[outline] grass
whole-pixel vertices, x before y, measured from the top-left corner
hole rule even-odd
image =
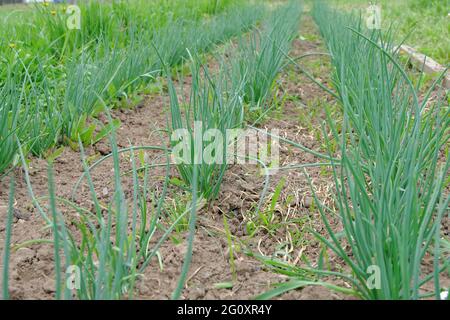
[[[227,130],[241,128],[243,123],[244,111],[243,103],[238,91],[234,91],[230,83],[229,72],[225,66],[221,68],[222,72],[215,76],[211,75],[207,67],[199,63],[198,58],[192,58],[191,66],[192,80],[190,98],[181,106],[179,100],[184,99],[177,94],[174,83],[169,76],[168,81],[171,115],[170,140],[173,150],[173,156],[180,175],[188,187],[192,186],[194,171],[198,168],[198,189],[200,196],[206,199],[215,199],[219,193],[222,180],[227,167],[228,152]]]
[[[198,165],[198,184],[199,196],[209,200],[215,199],[220,191],[220,186],[227,167],[227,159],[235,156],[228,153],[228,146],[234,142],[228,140],[227,130],[243,128],[244,120],[244,102],[249,103],[252,107],[264,109],[264,105],[268,103],[267,98],[271,93],[276,78],[281,69],[284,62],[284,51],[288,50],[296,32],[298,25],[301,6],[297,3],[292,2],[281,6],[270,15],[264,26],[261,37],[251,39],[250,44],[241,39],[238,45],[240,51],[235,58],[219,61],[221,70],[217,76],[212,76],[205,65],[200,65],[197,58],[192,59],[192,66],[191,73],[193,78],[189,100],[180,105],[180,98],[171,79],[168,79],[171,108],[171,143],[176,153],[177,165],[178,170],[186,185],[191,187],[194,168]],[[218,144],[220,148],[211,149],[212,143]],[[203,159],[208,156],[208,160]]]
[[[450,34],[448,13],[449,9],[447,1],[432,0],[398,0],[394,1],[380,0],[375,2],[380,5],[382,9],[382,26],[385,31],[392,22],[396,28],[395,41],[400,43],[407,36],[406,43],[414,47],[426,55],[434,59],[444,65],[448,65],[450,61],[449,53],[450,51],[450,45],[448,39]],[[350,0],[338,1],[334,0],[330,2],[338,8],[349,9],[365,9],[368,5],[368,1],[358,0]]]
[[[175,28],[169,18],[147,32],[139,33],[139,23],[131,25],[131,17],[138,19],[137,13],[144,8],[138,6],[134,17],[129,8],[118,19],[118,3],[106,4],[91,2],[82,5],[83,19],[90,21],[90,28],[75,34],[63,28],[63,20],[57,11],[54,22],[46,6],[37,8],[33,18],[47,28],[41,33],[50,35],[52,46],[33,59],[27,59],[34,48],[25,46],[25,40],[11,42],[4,63],[18,68],[17,72],[8,72],[0,78],[2,104],[0,110],[5,116],[0,119],[0,142],[9,152],[2,153],[2,170],[6,169],[20,156],[29,193],[38,212],[53,232],[53,243],[55,254],[56,298],[70,299],[74,296],[80,299],[119,299],[133,296],[136,282],[158,253],[159,246],[182,224],[187,218],[189,234],[187,255],[181,272],[179,284],[173,295],[175,299],[179,297],[189,270],[196,220],[197,203],[201,203],[197,196],[197,177],[207,178],[208,172],[194,165],[190,181],[193,200],[184,212],[176,212],[168,226],[159,224],[168,182],[168,163],[162,191],[150,190],[149,183],[150,166],[136,167],[135,151],[148,148],[170,152],[162,147],[132,147],[118,150],[115,135],[119,124],[111,119],[109,124],[98,130],[95,115],[101,112],[110,113],[107,105],[123,98],[127,99],[158,75],[183,61],[190,51],[196,55],[210,49],[214,45],[251,27],[264,13],[264,9],[228,1],[219,2],[187,1],[196,9],[192,11],[181,6]],[[56,197],[51,162],[48,171],[49,197],[36,198],[30,181],[26,157],[31,151],[35,154],[57,154],[59,149],[52,151],[61,142],[81,151],[84,172],[81,178],[87,181],[93,206],[90,210],[73,201]],[[196,115],[208,116],[209,94],[216,94],[216,108],[222,108],[224,87],[216,88],[217,82],[200,80],[200,65],[194,64],[198,76],[194,92],[199,100],[191,105]],[[111,201],[107,203],[102,202],[94,187],[91,172],[109,157],[114,161],[114,186]],[[84,155],[84,146],[92,144],[109,135],[113,152],[89,166]],[[242,123],[241,104],[236,96],[229,98],[228,108],[221,114],[226,120],[215,119],[214,124],[222,124],[221,128],[234,127]],[[131,152],[132,199],[125,197],[118,154]],[[74,220],[62,216],[59,206],[68,208],[80,217]],[[8,272],[4,271],[3,291],[8,292]],[[127,34],[119,33],[117,27],[127,25]],[[6,249],[4,265],[8,266],[10,252]],[[216,15],[199,19],[201,12]],[[12,32],[19,34],[19,26],[11,27]],[[196,8],[200,3],[207,4],[203,9]],[[65,279],[77,285],[74,290]],[[142,22],[149,22],[148,17],[144,17]],[[74,194],[80,184],[76,182]],[[11,230],[11,220],[6,230]],[[68,273],[68,280],[61,276]],[[37,43],[45,40],[36,38]]]
[[[270,200],[265,206],[254,211],[252,210],[249,215],[246,219],[246,231],[249,236],[256,236],[262,229],[266,232],[271,235],[276,233],[283,225],[286,221],[281,221],[277,216],[275,211],[277,205],[285,205],[284,203],[280,204],[280,197],[286,182],[286,181],[283,177],[277,184],[273,192],[270,196]]]
[[[56,299],[71,299],[74,295],[79,299],[116,299],[133,297],[135,284],[158,252],[158,248],[169,236],[175,227],[183,220],[190,208],[180,215],[167,228],[159,224],[168,183],[168,172],[170,163],[168,162],[162,190],[152,190],[149,185],[150,164],[145,165],[143,174],[139,175],[136,164],[135,149],[129,149],[132,169],[131,173],[133,186],[131,200],[125,197],[120,166],[119,154],[125,151],[118,149],[115,137],[115,129],[110,136],[114,169],[114,185],[110,203],[103,203],[94,188],[91,172],[95,167],[89,167],[85,159],[81,140],[79,143],[87,182],[93,205],[92,210],[71,201],[56,197],[51,162],[48,167],[48,176],[49,196],[42,198],[35,198],[31,184],[27,181],[29,193],[41,214],[52,228],[54,237],[53,243],[55,253]],[[64,218],[58,208],[62,206],[68,208],[77,214],[79,218]],[[7,269],[9,258],[8,251],[5,251],[4,285],[3,290],[7,292]],[[13,194],[13,180],[11,182],[10,200],[14,199]],[[9,235],[12,222],[10,217],[7,227]],[[40,203],[48,200],[48,209]],[[27,167],[24,162],[25,173],[28,177]],[[105,157],[97,162],[100,163],[110,157]],[[67,274],[66,280],[60,275]],[[13,208],[10,203],[10,213]],[[162,233],[157,231],[162,228]],[[151,205],[148,199],[152,199]]]
[[[414,87],[398,58],[397,52],[392,51],[392,37],[390,32],[384,33],[366,30],[359,16],[347,14],[331,9],[323,2],[316,2],[313,15],[328,46],[334,67],[333,80],[342,110],[342,125],[328,114],[328,124],[332,131],[334,140],[339,142],[340,162],[333,161],[333,178],[335,186],[335,209],[326,206],[314,195],[327,235],[311,230],[325,246],[344,262],[349,271],[322,266],[316,267],[297,267],[267,259],[262,259],[279,272],[292,276],[292,281],[277,288],[260,297],[267,298],[305,285],[318,285],[366,299],[419,299],[431,296],[440,300],[441,284],[440,274],[449,267],[450,259],[441,248],[442,220],[448,215],[450,198],[444,190],[448,184],[447,178],[450,162],[446,149],[449,139],[449,108],[442,90],[435,101],[430,98],[431,91],[426,92],[423,100],[418,99],[420,86]],[[340,287],[326,281],[324,277],[338,277],[352,285],[351,289]],[[330,221],[333,216],[339,216],[343,232],[337,232]],[[423,285],[430,283],[434,286],[433,294],[424,294]],[[427,262],[432,264],[432,271],[426,271],[423,267]]]
[[[2,172],[9,167],[9,166],[13,161],[17,151],[17,147],[14,140],[14,135],[20,128],[20,112],[19,114],[20,107],[18,102],[20,101],[20,93],[17,89],[19,85],[18,81],[10,71],[5,85],[0,89],[0,104],[3,108],[0,108],[0,132],[0,148],[2,151],[0,154],[0,172]]]
[[[137,94],[144,91],[156,77],[162,74],[162,64],[151,42],[163,56],[163,62],[173,68],[188,57],[186,49],[194,53],[200,53],[252,26],[264,13],[263,7],[256,9],[246,3],[231,1],[174,1],[169,3],[165,1],[146,1],[137,0],[129,2],[102,3],[95,1],[80,2],[82,25],[81,30],[68,30],[65,23],[67,18],[64,5],[38,5],[19,14],[28,16],[29,24],[19,24],[13,17],[18,13],[14,11],[0,19],[0,29],[9,31],[0,36],[0,113],[0,145],[7,151],[0,156],[0,174],[12,165],[17,154],[17,148],[8,133],[21,129],[18,136],[23,145],[25,153],[44,156],[61,145],[68,145],[77,149],[79,136],[85,146],[94,144],[118,123],[103,127],[95,120],[97,115],[104,111],[103,102],[115,106],[125,106],[127,101],[138,101]],[[146,15],[149,11],[155,16],[151,19]],[[98,131],[103,132],[99,137],[93,134]],[[20,120],[20,128],[16,125]]]
[[[91,27],[75,33],[64,28],[64,12],[48,11],[62,7],[38,7],[27,17],[43,28],[40,34],[36,26],[27,34],[7,16],[0,14],[0,25],[10,28],[0,39],[2,64],[8,66],[0,70],[0,173],[21,161],[28,192],[36,209],[53,234],[55,299],[132,299],[136,285],[168,238],[180,243],[183,234],[188,231],[187,248],[178,283],[172,295],[173,299],[180,299],[191,265],[198,210],[205,202],[218,198],[229,155],[227,130],[241,128],[248,113],[245,106],[264,111],[278,104],[274,92],[278,75],[289,62],[301,67],[299,61],[287,56],[297,29],[301,7],[295,2],[277,6],[258,32],[250,36],[249,43],[240,38],[236,57],[219,60],[219,72],[214,74],[201,60],[200,53],[253,27],[266,10],[229,1],[167,2],[135,1],[129,7],[123,2],[82,4],[82,15]],[[247,232],[253,237],[260,229],[272,235],[284,227],[292,237],[279,245],[271,258],[259,257],[269,268],[287,276],[290,280],[259,296],[264,300],[304,286],[319,286],[365,299],[405,299],[440,298],[442,272],[449,271],[448,238],[442,231],[442,221],[448,217],[450,198],[447,192],[450,161],[448,150],[450,117],[447,97],[441,90],[432,96],[438,82],[424,92],[422,78],[411,80],[392,45],[396,30],[368,31],[359,15],[332,9],[322,1],[314,3],[313,15],[327,44],[333,67],[332,88],[318,85],[337,99],[337,105],[317,104],[326,108],[327,121],[317,139],[324,139],[323,154],[283,138],[279,140],[328,162],[288,166],[280,169],[290,170],[316,166],[329,166],[335,189],[334,205],[330,208],[320,201],[308,176],[314,196],[309,208],[320,212],[325,234],[310,230],[321,242],[318,262],[292,257],[286,248],[305,245],[304,228],[315,225],[307,219],[285,220],[276,216],[287,180],[280,179],[266,204],[263,200],[268,187],[268,177],[255,215],[247,219]],[[153,79],[161,75],[167,78],[171,117],[168,130],[171,149],[154,146],[118,148],[115,137],[120,123],[111,119],[109,107],[122,107],[153,86]],[[80,151],[84,172],[72,191],[76,195],[83,180],[87,183],[90,200],[89,209],[75,200],[57,198],[51,161],[58,155],[62,143]],[[48,196],[36,198],[30,180],[26,157],[30,154],[48,157]],[[92,172],[108,159],[113,159],[113,185],[110,200],[103,200],[94,187]],[[3,269],[3,297],[8,298],[8,279],[15,184],[12,177],[10,186]],[[157,150],[163,154],[165,173],[161,184],[150,185],[152,164],[147,163],[142,150]],[[237,280],[235,253],[239,239],[233,239],[226,215],[223,220],[233,282],[217,283],[216,288],[231,288]],[[84,146],[94,144],[104,137],[109,137],[113,153],[91,163],[84,155]],[[189,63],[192,82],[188,100],[172,79],[174,71],[186,72],[185,61]],[[167,190],[170,183],[183,187],[191,195],[167,201]],[[125,172],[119,157],[128,152],[131,169]],[[109,124],[101,125],[95,118],[101,111],[109,115]],[[174,161],[182,180],[168,177]],[[123,179],[131,179],[131,193],[127,197]],[[346,287],[330,282],[330,278],[338,278],[351,285]],[[151,24],[145,10],[158,9]],[[344,265],[332,266],[331,255]],[[416,0],[412,2],[424,10],[426,3]],[[432,293],[425,293],[424,286],[435,287]],[[313,106],[309,120],[319,108]],[[61,207],[75,214],[62,214]],[[341,231],[333,223],[339,218]],[[37,56],[37,44],[43,49]],[[214,141],[220,148],[211,149]]]
[[[5,300],[9,299],[9,273],[10,251],[11,237],[12,233],[13,217],[14,206],[15,192],[15,180],[13,176],[10,181],[9,198],[6,226],[6,232],[5,236],[4,249],[2,259],[3,257],[2,282],[2,299]]]
[[[292,1],[287,4],[280,6],[274,11],[264,24],[261,31],[252,33],[249,38],[240,39],[235,57],[232,63],[234,68],[235,76],[241,79],[245,84],[243,90],[243,97],[245,102],[250,105],[250,110],[260,110],[264,111],[270,104],[271,93],[275,85],[275,81],[284,65],[285,59],[284,52],[289,52],[291,44],[298,31],[298,25],[302,9],[299,2]]]

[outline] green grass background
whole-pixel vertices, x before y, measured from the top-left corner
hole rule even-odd
[[[450,0],[378,0],[373,2],[381,6],[382,22],[382,27],[388,29],[392,23],[397,35],[397,41],[400,41],[407,37],[406,43],[414,47],[426,55],[431,57],[440,63],[445,65],[449,63],[450,45],[449,37],[450,31]],[[370,1],[364,0],[329,0],[335,7],[346,9],[363,9],[368,7]]]

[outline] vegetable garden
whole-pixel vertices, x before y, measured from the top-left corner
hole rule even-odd
[[[197,0],[175,0],[85,1],[73,5],[48,2],[0,7],[0,213],[1,283],[3,299],[369,299],[447,299],[450,284],[449,195],[449,159],[450,115],[446,64],[442,73],[429,75],[411,65],[410,59],[400,52],[400,45],[418,39],[398,34],[398,21],[383,21],[380,28],[371,28],[362,10],[353,9],[351,0],[342,8],[335,1]],[[444,45],[428,50],[441,63],[448,63]],[[425,5],[420,0],[409,0],[410,7]]]

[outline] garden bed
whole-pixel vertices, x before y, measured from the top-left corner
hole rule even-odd
[[[198,204],[191,262],[180,295],[181,299],[250,299],[258,297],[284,299],[343,299],[368,298],[354,294],[354,283],[331,273],[353,274],[344,257],[329,249],[320,238],[328,239],[330,231],[342,233],[344,226],[338,212],[336,177],[330,165],[308,166],[325,161],[281,139],[279,167],[306,165],[305,170],[280,170],[268,176],[264,176],[259,165],[231,165],[227,168],[217,198]],[[114,118],[121,122],[111,141],[107,137],[80,152],[75,145],[65,146],[52,163],[53,175],[48,175],[48,160],[32,156],[28,157],[27,170],[17,165],[0,183],[0,250],[4,250],[4,234],[8,229],[8,205],[11,177],[15,180],[10,266],[9,294],[12,299],[53,299],[56,293],[54,237],[56,228],[43,219],[36,205],[37,198],[44,211],[52,212],[49,176],[53,176],[58,212],[65,221],[65,227],[79,244],[83,239],[79,225],[85,222],[72,204],[93,213],[99,208],[103,216],[116,212],[109,205],[116,200],[117,174],[119,168],[123,196],[131,213],[135,205],[136,185],[144,184],[145,172],[134,167],[163,163],[166,155],[162,149],[169,148],[168,125],[172,116],[170,106],[173,101],[167,77],[159,76],[135,97],[120,100],[119,108],[111,109],[111,120],[105,112],[96,117],[106,127]],[[339,148],[333,131],[326,125],[327,113],[338,123],[344,116],[339,101],[311,81],[311,77],[330,88],[336,88],[336,75],[324,40],[310,14],[303,13],[298,34],[293,41],[289,57],[302,57],[300,64],[291,63],[281,70],[272,88],[271,109],[256,125],[260,130],[278,130],[279,136],[321,154],[339,158]],[[150,299],[170,299],[177,290],[185,261],[189,256],[189,217],[182,212],[189,211],[192,199],[191,188],[182,178],[175,165],[169,168],[159,165],[148,171],[149,199],[147,205],[150,216],[159,205],[159,198],[163,209],[149,247],[156,247],[171,226],[175,226],[155,252],[147,268],[137,274],[132,291],[125,291],[123,298]],[[194,82],[191,74],[183,64],[171,70],[175,89],[188,99]],[[235,38],[201,59],[214,74],[222,69],[217,57],[241,44],[246,37]],[[268,296],[261,296],[279,285],[303,280],[330,285],[303,285]],[[425,274],[432,274],[435,261],[430,250],[423,258],[421,266]],[[442,289],[450,286],[450,275],[444,269],[438,280]],[[442,217],[442,238],[448,239],[448,213]],[[435,288],[431,282],[420,288],[422,294],[433,294]],[[86,173],[90,174],[98,200],[93,200]],[[316,276],[308,268],[326,269],[330,274]],[[440,152],[439,165],[446,164],[449,150]],[[432,103],[443,96],[438,86],[432,93]],[[135,152],[122,152],[114,156],[116,142],[118,149],[137,148]],[[449,192],[448,176],[442,190],[444,202]],[[350,243],[343,241],[344,252],[353,257]],[[322,211],[324,207],[333,211],[324,222]],[[83,166],[82,157],[88,167],[100,163],[88,171]],[[443,251],[441,259],[448,260],[448,251]],[[143,148],[156,145],[160,150]],[[134,230],[127,220],[127,231]],[[183,104],[183,116],[188,112]],[[424,99],[424,93],[420,92],[420,100]],[[112,220],[113,228],[119,222]],[[111,234],[111,243],[117,234]],[[415,80],[417,75],[408,71]]]

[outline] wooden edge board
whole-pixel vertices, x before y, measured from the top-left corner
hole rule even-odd
[[[405,45],[400,45],[400,52],[407,54],[410,58],[413,65],[420,70],[422,70],[428,74],[439,75],[445,71],[445,67],[444,67],[431,58],[419,52],[415,49],[409,46]],[[443,80],[443,85],[446,89],[450,89],[450,72],[447,70],[446,74]]]

